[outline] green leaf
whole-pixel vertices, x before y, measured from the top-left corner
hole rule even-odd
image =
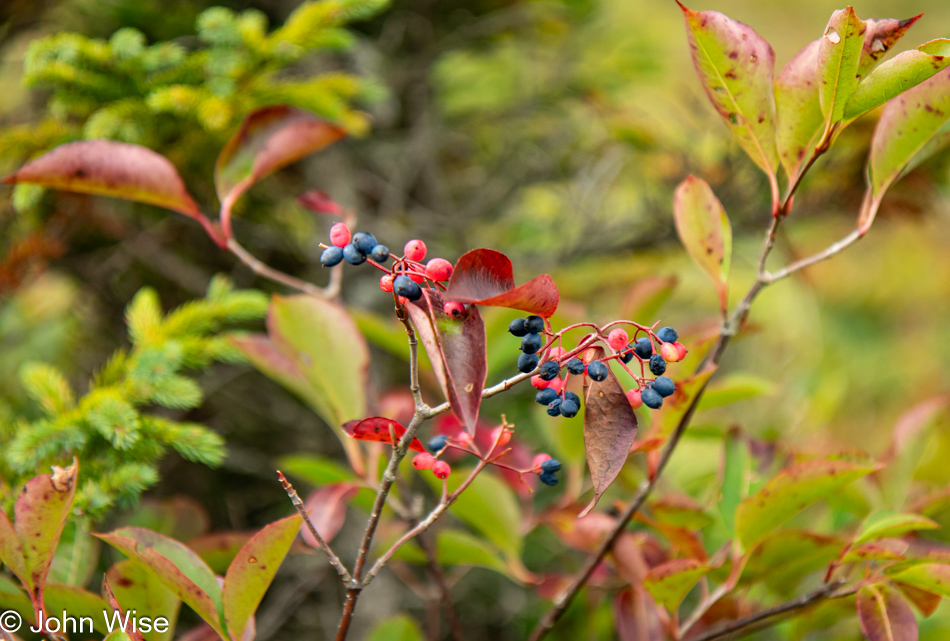
[[[840,561],[844,563],[856,563],[868,560],[887,561],[904,561],[904,555],[910,544],[900,539],[884,539],[877,541],[856,545],[850,548]]]
[[[110,613],[110,609],[104,599],[98,595],[77,587],[57,584],[47,584],[44,589],[44,600],[47,612],[59,617],[59,613],[64,612],[77,619],[84,617],[92,619],[94,629],[105,635],[108,631],[105,625],[104,614]],[[145,611],[142,616],[154,616],[149,612]]]
[[[862,81],[846,105],[844,116],[844,120],[852,120],[877,107],[926,80],[950,65],[950,40],[938,39],[922,45],[916,50],[902,52],[892,59],[883,63]]]
[[[813,152],[823,132],[822,127],[824,120],[817,88],[818,82],[818,57],[822,39],[813,41],[796,54],[785,66],[776,78],[775,93],[777,120],[776,142],[779,158],[788,175],[793,179],[797,177],[802,165]]]
[[[498,548],[483,539],[463,531],[451,528],[447,528],[439,531],[436,543],[436,558],[441,565],[449,566],[454,565],[486,568],[507,576],[512,576],[508,566],[501,557]],[[401,547],[397,552],[395,558],[415,563],[422,564],[426,562],[425,555],[415,543]]]
[[[858,86],[860,80],[858,73],[867,25],[856,16],[853,8],[849,6],[845,9],[835,11],[829,21],[819,45],[817,56],[819,87],[819,99],[826,130],[842,121],[846,105]]]
[[[226,575],[222,595],[225,620],[232,639],[244,639],[245,630],[288,552],[296,536],[302,522],[300,515],[294,515],[268,525],[244,545],[230,566]]]
[[[421,632],[412,619],[405,615],[397,615],[382,621],[372,630],[367,638],[367,641],[424,641],[424,637]]]
[[[907,601],[895,588],[885,583],[866,585],[859,589],[856,602],[859,621],[863,632],[869,641],[917,641],[919,632],[916,619]]]
[[[912,531],[938,529],[939,525],[935,522],[918,514],[898,513],[887,511],[873,513],[867,517],[854,541],[854,545],[882,538],[899,537]]]
[[[672,613],[676,611],[682,601],[703,576],[710,571],[711,567],[695,559],[676,559],[656,566],[649,571],[644,580],[644,586],[659,604]]]
[[[722,205],[705,181],[690,175],[677,188],[674,195],[674,219],[676,228],[682,243],[694,262],[710,275],[716,285],[722,309],[726,309],[728,302],[728,278],[732,249],[732,232],[728,217]]]
[[[687,35],[697,73],[710,101],[736,137],[741,147],[766,174],[773,176],[778,164],[775,142],[775,110],[772,90],[774,67],[774,53],[770,45],[751,28],[716,11],[693,11],[680,4],[687,27]]]
[[[723,478],[718,506],[718,510],[723,523],[730,537],[735,535],[735,514],[740,503],[749,495],[749,481],[752,471],[752,458],[745,439],[738,430],[733,429],[727,434],[724,445]]]
[[[762,396],[772,396],[776,391],[776,385],[771,381],[750,373],[737,372],[724,377],[708,386],[699,403],[697,410],[707,410]]]
[[[781,471],[756,494],[742,501],[736,511],[736,534],[746,550],[750,550],[777,528],[805,508],[879,468],[874,465],[864,465],[842,460],[815,460],[797,464]]]
[[[842,543],[837,539],[808,532],[786,529],[775,533],[767,538],[755,551],[749,561],[743,576],[743,581],[751,585],[763,585],[776,594],[784,598],[788,598],[794,595],[800,582],[809,574],[825,568],[841,551]]]
[[[223,620],[222,592],[213,573],[197,554],[178,542],[151,531],[140,528],[129,527],[116,530],[109,534],[97,534],[98,537],[147,569],[178,597],[198,614],[224,639],[228,639]]]
[[[279,460],[280,469],[290,475],[303,480],[315,487],[320,487],[330,484],[358,480],[349,466],[329,458],[305,454],[287,456]]]
[[[25,563],[23,555],[22,544],[12,524],[4,511],[0,508],[0,559],[20,580],[22,584],[27,584],[27,574],[25,568]]]
[[[147,615],[153,619],[163,617],[169,621],[169,628],[164,634],[153,630],[143,635],[147,641],[169,641],[173,638],[181,603],[180,599],[153,574],[140,565],[130,560],[126,560],[115,564],[107,572],[105,578],[123,611],[128,612],[135,611],[140,614]]]
[[[908,584],[914,587],[946,597],[950,597],[950,565],[939,563],[924,562],[909,565],[909,567],[897,568],[895,572],[889,573],[892,580]]]

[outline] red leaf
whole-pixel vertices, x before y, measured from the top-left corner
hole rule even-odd
[[[235,201],[257,181],[281,168],[329,145],[343,137],[347,133],[341,128],[321,120],[311,113],[285,105],[274,105],[260,108],[247,116],[238,131],[223,148],[216,163],[214,180],[221,205],[221,221],[226,237],[231,237],[230,213]]]
[[[468,307],[463,318],[457,319],[444,313],[442,297],[432,290],[424,290],[424,296],[407,306],[413,324],[432,363],[435,375],[456,416],[462,421],[470,435],[475,436],[482,393],[487,376],[487,358],[485,326],[476,307]]]
[[[345,521],[347,502],[358,492],[359,486],[352,483],[338,483],[325,486],[311,494],[306,501],[306,507],[311,520],[318,532],[325,541],[330,542],[339,532]],[[319,547],[317,543],[306,524],[302,524],[301,533],[305,542],[312,547]]]
[[[588,381],[585,393],[584,439],[588,464],[594,485],[594,495],[590,503],[578,516],[584,517],[594,507],[603,493],[621,471],[637,434],[637,420],[623,389],[610,370],[608,378],[600,383]],[[593,350],[593,360],[602,357],[604,353],[602,348],[598,347]]]
[[[447,300],[480,305],[507,307],[550,318],[556,310],[559,302],[559,291],[550,275],[541,275],[520,286],[515,286],[512,264],[509,258],[500,252],[483,248],[470,251],[460,257],[456,264],[445,295]]]
[[[366,419],[349,421],[343,424],[341,428],[345,433],[357,440],[380,442],[393,445],[391,431],[395,436],[397,443],[407,430],[396,421],[382,417],[371,417]],[[409,448],[420,453],[425,451],[418,439],[414,438]]]
[[[862,631],[869,641],[918,641],[918,626],[914,615],[908,603],[895,588],[885,584],[863,586],[857,593],[857,611]]]
[[[213,240],[223,246],[221,235],[201,213],[199,208],[188,192],[176,169],[167,158],[147,148],[138,145],[106,140],[89,140],[62,144],[3,179],[7,184],[32,183],[58,190],[115,197],[136,201],[176,211],[199,221]]]
[[[660,611],[651,595],[641,588],[628,588],[618,593],[614,600],[613,609],[619,641],[663,641],[666,637],[663,622]]]

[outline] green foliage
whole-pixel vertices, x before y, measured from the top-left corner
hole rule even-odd
[[[222,437],[201,425],[180,421],[153,412],[156,408],[189,409],[201,404],[202,391],[197,383],[183,373],[189,369],[205,369],[215,361],[236,362],[242,358],[230,343],[232,333],[222,330],[229,325],[262,319],[268,302],[263,294],[250,290],[235,290],[226,279],[219,277],[212,280],[205,299],[190,302],[164,315],[154,290],[142,289],[127,307],[126,321],[132,346],[118,350],[96,374],[87,393],[79,398],[58,368],[42,363],[25,363],[20,370],[21,385],[42,414],[34,419],[10,417],[2,435],[4,478],[10,485],[42,468],[77,456],[84,464],[75,507],[95,518],[117,504],[128,504],[158,481],[157,463],[170,448],[188,460],[217,467],[225,457]]]

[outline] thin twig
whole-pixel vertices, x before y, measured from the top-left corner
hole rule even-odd
[[[831,245],[824,250],[813,255],[795,262],[778,271],[771,274],[771,282],[776,282],[806,268],[828,259],[836,255],[860,240],[863,236],[859,230],[855,230],[837,242]]]
[[[455,641],[464,641],[464,634],[455,604],[452,599],[451,591],[437,558],[437,551],[424,533],[420,533],[417,539],[419,545],[425,555],[428,569],[438,589],[442,604],[451,633]]]
[[[226,248],[256,274],[292,289],[321,298],[327,299],[334,297],[331,291],[333,283],[331,274],[331,286],[325,289],[308,282],[289,275],[270,267],[252,255],[234,238],[228,238]],[[343,267],[339,265],[332,270],[339,270]],[[338,292],[339,285],[335,288]]]

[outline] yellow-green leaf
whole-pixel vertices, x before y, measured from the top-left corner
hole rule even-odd
[[[855,545],[882,538],[899,537],[911,531],[938,529],[939,525],[930,519],[917,514],[899,513],[885,511],[870,514],[864,522],[854,542]]]
[[[647,574],[644,580],[644,586],[659,604],[674,613],[682,601],[702,577],[713,568],[695,559],[677,559],[659,565],[651,569]]]

